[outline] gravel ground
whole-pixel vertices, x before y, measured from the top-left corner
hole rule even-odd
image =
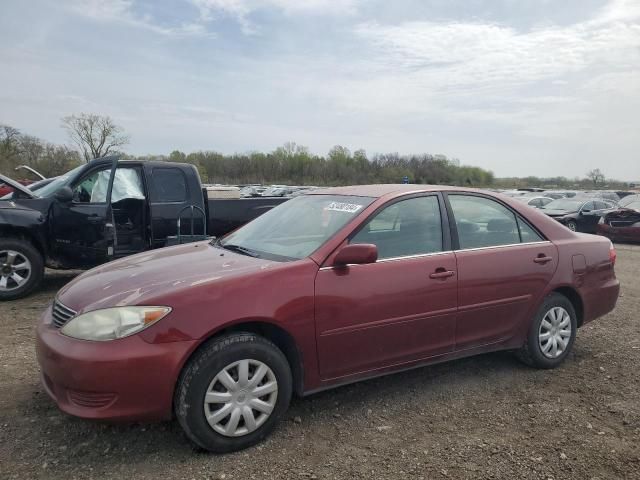
[[[221,456],[195,451],[174,422],[148,425],[112,425],[75,419],[59,412],[39,385],[34,350],[33,331],[38,315],[72,274],[50,273],[42,292],[27,299],[0,304],[0,440],[0,479],[63,478],[193,479],[328,478],[402,478],[609,479],[613,478],[640,479],[640,323],[640,287],[636,276],[640,270],[640,247],[619,246],[617,272],[622,284],[622,295],[614,312],[580,330],[574,350],[563,366],[555,371],[538,371],[523,366],[508,353],[489,354],[385,377],[294,400],[286,418],[266,442],[247,451]]]

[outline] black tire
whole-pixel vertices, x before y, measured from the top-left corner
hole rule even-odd
[[[526,364],[533,367],[543,369],[550,369],[555,368],[561,364],[569,354],[575,341],[577,329],[577,319],[574,307],[570,301],[564,296],[558,293],[552,293],[546,297],[537,312],[530,326],[525,344],[517,352],[517,356]],[[543,352],[539,338],[542,322],[549,311],[556,307],[560,307],[566,311],[570,318],[571,333],[566,346],[560,355],[554,358],[550,358]]]
[[[195,353],[183,370],[178,381],[174,399],[174,411],[181,426],[189,439],[200,447],[211,452],[222,453],[244,449],[259,442],[271,432],[289,405],[292,393],[292,377],[290,367],[284,354],[271,342],[263,337],[250,333],[233,333],[212,339]],[[236,437],[225,436],[215,431],[206,419],[204,403],[205,395],[216,375],[232,363],[248,359],[261,362],[271,369],[277,382],[277,395],[273,410],[264,423],[252,432]]]
[[[578,232],[578,227],[576,222],[572,220],[571,220],[566,223],[567,228],[574,232]]]
[[[26,281],[19,286],[10,289],[0,288],[0,301],[13,300],[26,296],[39,287],[44,275],[44,262],[42,256],[38,250],[34,247],[30,241],[18,238],[2,238],[0,241],[0,252],[7,251],[13,251],[18,253],[29,261],[31,268]],[[0,258],[0,267],[2,267],[4,258]]]

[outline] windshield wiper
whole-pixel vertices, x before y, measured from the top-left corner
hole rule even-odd
[[[233,244],[225,244],[219,243],[218,245],[225,249],[256,258],[258,258],[261,256],[257,252],[248,248]]]

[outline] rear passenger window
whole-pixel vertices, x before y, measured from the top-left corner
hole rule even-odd
[[[458,233],[459,245],[461,249],[475,248],[515,244],[520,243],[520,231],[515,214],[510,210],[498,202],[483,197],[463,195],[449,195],[449,199],[455,220]]]
[[[521,241],[523,243],[528,243],[533,242],[544,241],[544,239],[530,226],[522,219],[518,216],[517,221],[520,233]]]
[[[152,175],[153,188],[152,190],[151,201],[155,203],[171,203],[184,202],[187,197],[187,189],[186,178],[182,170],[171,167],[166,168],[153,168]]]
[[[350,243],[355,244],[369,243],[378,246],[378,259],[392,258],[431,253],[442,251],[443,246],[441,218],[438,200],[436,196],[429,196],[404,200],[393,204],[385,208],[368,221],[360,231],[351,239]]]

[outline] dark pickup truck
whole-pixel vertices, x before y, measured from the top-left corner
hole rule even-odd
[[[164,246],[223,235],[288,199],[282,198],[209,199],[194,165],[168,162],[120,160],[116,157],[105,157],[78,167],[59,177],[36,191],[31,191],[19,183],[0,175],[0,180],[12,187],[14,191],[0,200],[0,300],[10,300],[25,296],[37,288],[44,275],[44,266],[55,269],[85,269],[125,256]]]

